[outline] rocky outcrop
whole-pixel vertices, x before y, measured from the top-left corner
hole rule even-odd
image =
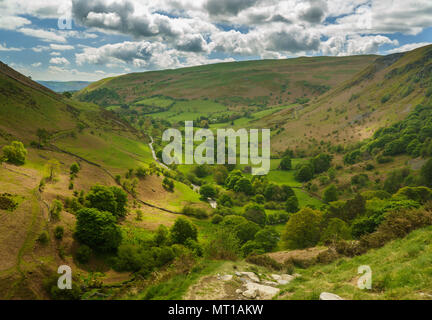
[[[320,300],[345,300],[343,299],[339,296],[338,295],[326,292],[322,292],[320,295]]]

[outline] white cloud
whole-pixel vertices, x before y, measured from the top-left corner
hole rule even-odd
[[[56,58],[51,58],[49,62],[52,64],[59,65],[69,65],[70,63],[66,58],[62,57],[58,57]]]
[[[415,43],[407,44],[397,48],[389,50],[386,51],[386,54],[391,54],[409,51],[422,47],[430,45],[432,45],[432,43],[428,42],[422,42],[418,43]]]
[[[50,48],[53,50],[62,51],[69,50],[73,50],[74,48],[74,46],[68,45],[52,44],[50,44]]]
[[[0,51],[22,51],[22,48],[7,47],[6,43],[1,44],[0,42]]]
[[[41,66],[43,64],[40,62],[35,63],[31,64],[31,66],[36,68]]]
[[[66,38],[63,36],[59,35],[53,31],[49,31],[40,29],[25,28],[21,28],[17,30],[17,31],[22,33],[28,36],[35,37],[47,42],[66,42]]]

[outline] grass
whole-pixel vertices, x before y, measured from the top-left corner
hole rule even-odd
[[[432,299],[432,227],[427,227],[413,232],[403,239],[396,240],[379,249],[370,251],[364,255],[353,258],[346,258],[340,259],[328,265],[319,265],[300,271],[302,276],[288,285],[284,286],[279,298],[284,299],[304,299],[308,300],[317,298],[316,294],[324,291],[336,294],[345,299],[357,299],[361,300],[370,299],[402,300],[409,299]],[[357,287],[358,267],[366,264],[372,268],[372,290],[362,290]]]

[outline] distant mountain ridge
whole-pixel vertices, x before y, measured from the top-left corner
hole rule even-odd
[[[37,80],[37,82],[46,87],[54,91],[59,93],[69,91],[79,91],[91,84],[93,82],[83,81],[64,81],[66,82],[60,81],[41,81]]]

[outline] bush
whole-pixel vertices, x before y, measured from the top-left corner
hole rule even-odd
[[[256,223],[249,221],[247,221],[236,226],[233,231],[242,244],[246,243],[247,241],[252,240],[254,239],[255,235],[260,229],[260,228]]]
[[[175,222],[170,231],[171,240],[176,244],[185,244],[188,239],[197,240],[198,231],[197,230],[196,226],[194,225],[188,220],[184,218],[178,218]]]
[[[265,251],[265,252],[269,252],[276,248],[278,242],[280,238],[280,236],[278,232],[271,227],[266,227],[265,229],[258,231],[255,235],[255,241],[259,247]]]
[[[299,211],[299,204],[298,200],[296,196],[293,196],[289,198],[286,203],[285,208],[288,213],[295,213]]]
[[[426,163],[422,168],[421,171],[421,175],[426,185],[427,186],[432,188],[432,159],[429,159]]]
[[[343,220],[336,218],[331,218],[326,228],[323,232],[321,238],[321,242],[326,243],[330,242],[331,243],[332,243],[339,240],[347,240],[351,238],[351,234],[350,230],[348,226]]]
[[[73,163],[70,168],[70,173],[71,175],[75,175],[79,173],[80,169],[80,165],[77,163]]]
[[[324,194],[323,201],[327,203],[328,203],[339,200],[338,199],[338,195],[337,188],[333,185],[331,185],[324,190]]]
[[[63,204],[61,201],[57,200],[53,200],[52,204],[51,205],[50,212],[51,218],[55,220],[59,220],[60,218],[60,214],[63,209]]]
[[[229,215],[225,216],[221,224],[222,226],[227,227],[233,228],[238,225],[244,223],[248,221],[247,219],[242,216],[234,215]]]
[[[163,180],[162,185],[164,189],[170,192],[174,192],[174,186],[175,188],[174,182],[170,179],[166,177]]]
[[[283,265],[266,255],[249,255],[246,259],[247,262],[260,266],[278,271],[280,271],[283,269]]]
[[[73,278],[72,281],[72,290],[63,290],[58,287],[58,282],[59,274],[54,274],[43,281],[43,287],[44,289],[52,300],[80,300],[82,294],[81,287],[77,279]]]
[[[421,204],[425,204],[427,202],[432,200],[432,190],[426,187],[406,187],[399,189],[399,190],[393,197],[393,198],[398,199],[403,199],[412,200],[417,202]]]
[[[85,244],[97,251],[107,252],[116,250],[120,243],[122,238],[120,229],[116,224],[116,218],[109,212],[102,212],[93,208],[80,209],[77,213],[76,234],[77,239],[83,244]]]
[[[223,218],[221,215],[217,214],[213,216],[211,221],[213,225],[214,224],[218,224],[222,222]]]
[[[24,164],[26,159],[27,153],[27,151],[24,146],[22,142],[17,141],[13,141],[11,144],[3,147],[3,159],[8,162],[15,164],[20,165]]]
[[[205,253],[208,258],[218,260],[231,260],[235,261],[239,257],[240,251],[240,243],[238,238],[227,228],[222,228],[217,230],[212,239],[208,243],[205,249]]]
[[[61,240],[63,238],[64,232],[64,228],[61,226],[57,226],[54,230],[54,235],[56,239]]]
[[[85,245],[81,245],[78,249],[75,256],[77,261],[80,263],[84,264],[88,263],[92,254],[92,250],[89,246]]]
[[[281,162],[280,163],[279,168],[282,170],[287,171],[292,169],[292,163],[291,158],[286,156],[287,157],[282,158]]]
[[[189,206],[185,206],[182,210],[182,214],[195,217],[199,219],[204,219],[208,218],[208,214],[207,211],[201,208],[196,208]]]
[[[313,168],[309,165],[303,165],[296,171],[295,175],[295,179],[300,182],[306,182],[312,179],[313,177]]]
[[[243,216],[248,220],[253,222],[261,226],[265,226],[266,222],[266,216],[265,211],[263,207],[256,204],[249,204],[245,209]]]
[[[322,218],[322,213],[318,211],[313,210],[309,208],[304,208],[297,213],[296,213],[291,216],[287,224],[283,235],[283,239],[287,247],[291,249],[302,249],[315,246],[320,239],[320,229]]]
[[[200,194],[202,199],[207,200],[208,198],[212,199],[216,198],[217,192],[215,188],[211,185],[207,184],[200,188]]]
[[[100,211],[107,211],[111,213],[117,217],[123,217],[126,215],[127,195],[125,191],[120,188],[115,186],[111,187],[97,185],[92,187],[86,197],[87,205],[90,208],[94,208]]]
[[[48,243],[49,239],[49,235],[47,231],[43,231],[39,236],[37,240],[42,244],[44,244],[44,245]]]
[[[154,241],[157,246],[161,246],[165,244],[168,241],[169,237],[169,231],[166,226],[165,226],[161,224],[158,228],[154,237]]]

